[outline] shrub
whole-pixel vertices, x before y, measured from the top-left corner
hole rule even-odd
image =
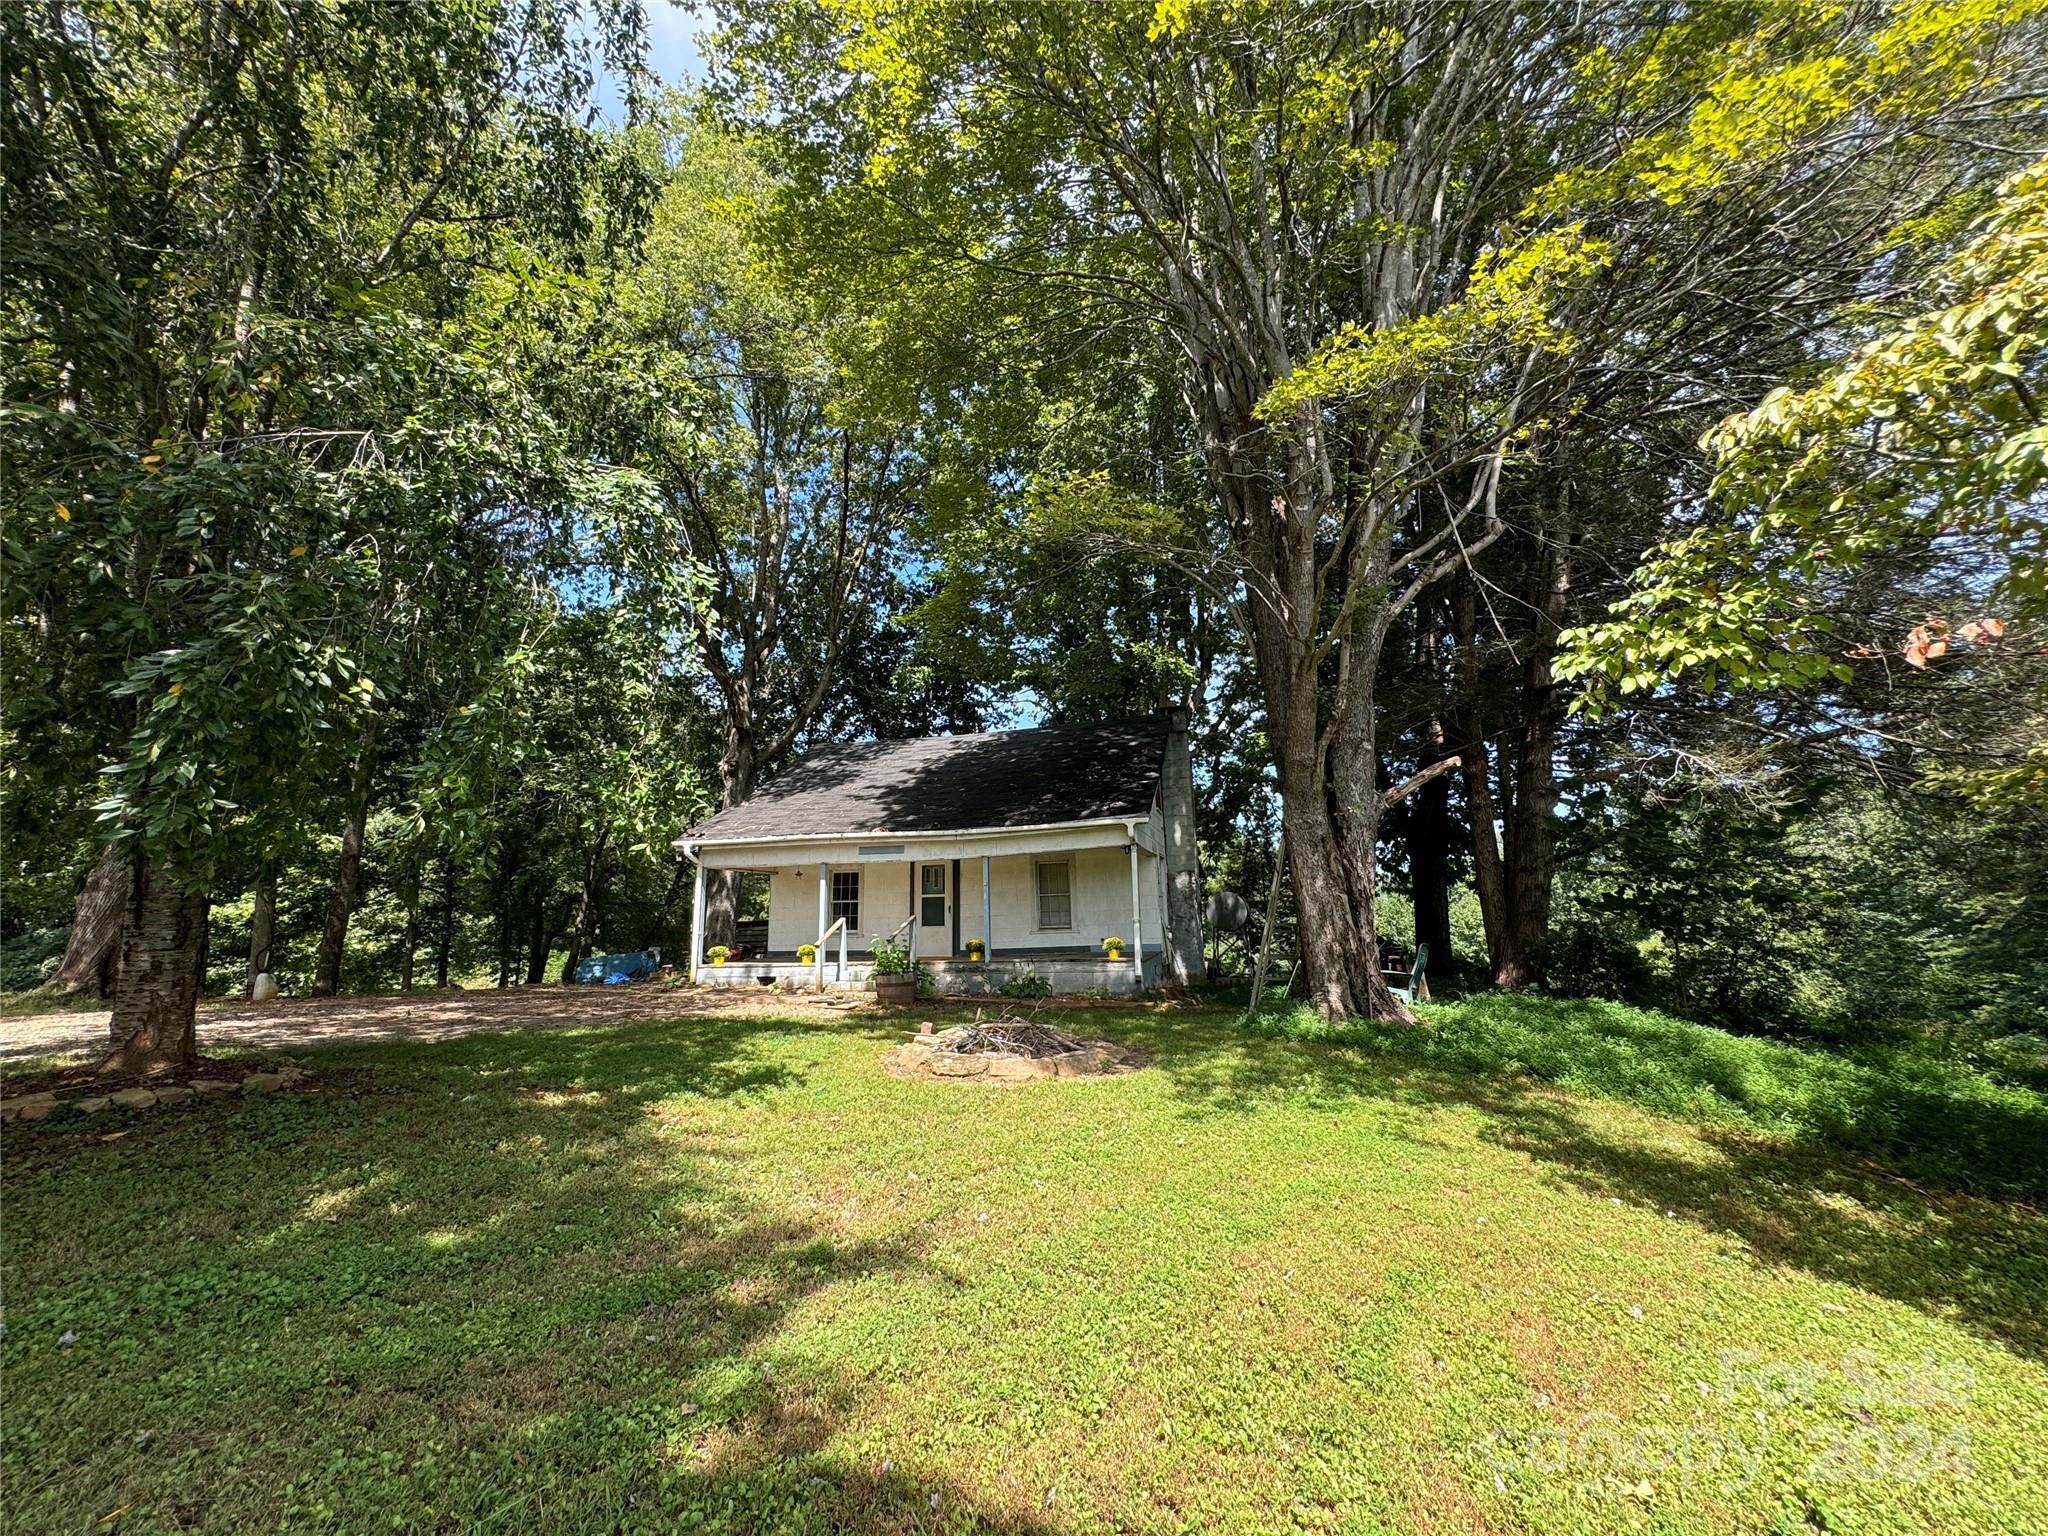
[[[1002,996],[1017,999],[1037,999],[1049,996],[1052,990],[1050,982],[1030,967],[1026,966],[1012,971],[997,989]]]
[[[872,975],[879,977],[903,976],[911,973],[911,960],[907,944],[871,937],[870,954],[872,958]]]
[[[25,930],[0,944],[0,992],[25,991],[39,986],[56,967],[63,955],[69,931],[67,926]]]

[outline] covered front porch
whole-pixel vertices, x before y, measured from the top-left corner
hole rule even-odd
[[[940,992],[967,994],[995,992],[1011,977],[1030,969],[1056,992],[1134,992],[1158,981],[1164,892],[1156,817],[1095,823],[871,840],[791,838],[693,844],[698,896],[692,936],[692,979],[721,987],[803,986],[865,990],[871,983],[870,947],[880,941],[903,945]],[[766,882],[767,911],[765,952],[712,963],[705,952],[703,887],[708,870],[754,873]],[[1120,938],[1123,955],[1109,959],[1103,940]],[[798,955],[800,945],[817,946],[808,962]]]

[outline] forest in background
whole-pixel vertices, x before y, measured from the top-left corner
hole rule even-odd
[[[1736,1030],[1851,1045],[1900,1038],[1977,1051],[2048,1016],[2047,219],[2040,8],[2026,0],[1670,6],[733,4],[720,11],[702,91],[630,91],[626,127],[597,124],[587,102],[598,67],[636,76],[637,9],[528,0],[467,10],[195,4],[71,3],[6,13],[4,369],[5,859],[1,985],[113,997],[112,1058],[133,1066],[192,1049],[192,1004],[268,965],[291,992],[553,982],[589,952],[687,944],[689,880],[672,838],[813,744],[1194,707],[1205,880],[1260,904],[1285,830],[1282,962],[1320,1013],[1394,1016],[1373,940],[1429,943],[1437,988],[1529,987],[1635,1001]],[[739,896],[714,890],[713,942]]]

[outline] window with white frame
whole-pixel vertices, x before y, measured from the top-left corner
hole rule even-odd
[[[857,935],[861,931],[859,914],[860,906],[860,871],[834,871],[830,877],[830,913],[828,923],[844,918],[847,924],[847,932]]]
[[[1042,930],[1069,930],[1072,925],[1071,866],[1067,861],[1039,862],[1036,867],[1038,917],[1037,927]]]

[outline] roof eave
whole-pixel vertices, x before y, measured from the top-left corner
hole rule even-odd
[[[1123,813],[1037,823],[908,830],[884,828],[863,830],[756,835],[703,836],[686,833],[671,845],[687,855],[701,848],[809,844],[886,838],[907,843],[917,841],[1034,834],[1052,831],[1109,826],[1125,826],[1148,819],[1149,812]]]

